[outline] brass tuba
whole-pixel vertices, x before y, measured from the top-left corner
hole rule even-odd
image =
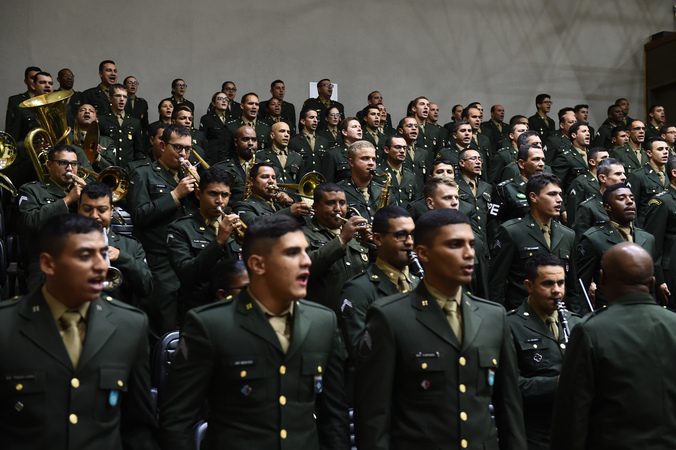
[[[46,165],[48,151],[44,150],[38,153],[34,147],[33,142],[36,136],[42,134],[52,147],[61,144],[71,144],[70,133],[71,129],[67,126],[66,111],[68,98],[73,95],[73,90],[59,91],[47,94],[40,95],[24,101],[19,106],[23,108],[27,108],[35,114],[41,126],[30,131],[26,137],[24,143],[29,156],[37,173],[39,180],[42,181],[50,176],[49,175]]]
[[[4,169],[10,165],[15,161],[17,154],[17,145],[12,136],[5,132],[0,131],[0,170]],[[0,173],[0,186],[8,190],[15,197],[17,197],[18,193],[15,187],[9,177],[2,173]]]

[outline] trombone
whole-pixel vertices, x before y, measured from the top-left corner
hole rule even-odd
[[[291,184],[281,183],[274,185],[270,185],[266,187],[269,191],[280,192],[281,188],[288,189],[297,190],[300,197],[311,206],[313,206],[313,196],[315,188],[320,184],[326,182],[326,178],[320,173],[315,171],[311,171],[304,175],[301,179],[298,184]]]

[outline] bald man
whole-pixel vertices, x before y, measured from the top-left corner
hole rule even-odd
[[[258,138],[256,132],[252,127],[246,126],[242,126],[235,132],[234,143],[234,154],[229,158],[224,161],[217,163],[212,167],[220,167],[227,171],[231,177],[231,182],[230,186],[231,192],[230,205],[242,201],[245,187],[245,182],[248,173],[255,163],[255,156],[258,146]]]
[[[301,177],[301,169],[303,166],[303,157],[298,153],[288,148],[291,135],[290,128],[288,124],[284,122],[278,122],[272,125],[270,135],[271,147],[263,149],[256,153],[256,163],[261,163],[263,162],[272,164],[274,167],[278,183],[284,183],[293,184],[298,183]]]
[[[573,329],[561,370],[553,420],[552,449],[624,449],[649,448],[676,449],[676,360],[671,356],[676,345],[676,315],[671,311],[658,306],[649,293],[654,286],[653,261],[646,251],[634,243],[625,242],[615,245],[604,254],[600,276],[600,284],[606,295],[608,307],[595,311]]]

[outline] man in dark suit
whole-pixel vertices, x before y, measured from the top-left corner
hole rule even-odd
[[[46,284],[34,288],[27,296],[4,302],[0,307],[0,340],[3,344],[0,371],[4,385],[0,410],[0,440],[4,448],[38,449],[53,448],[75,448],[84,450],[113,449],[157,449],[154,414],[150,399],[149,362],[146,317],[138,310],[101,294],[107,269],[105,241],[97,222],[79,215],[60,215],[46,221],[40,234],[40,266],[46,277]]]
[[[676,408],[676,359],[669,357],[676,345],[676,316],[658,305],[649,293],[655,285],[653,262],[650,255],[637,244],[625,242],[612,247],[603,257],[600,283],[610,306],[595,311],[576,326],[572,333],[561,370],[554,411],[552,438],[552,449],[592,449],[596,450],[649,448],[676,449],[676,418],[673,413]]]
[[[526,449],[521,397],[518,389],[516,358],[504,309],[497,304],[463,293],[462,286],[470,281],[474,265],[474,236],[468,218],[463,214],[447,208],[425,213],[415,225],[415,249],[425,271],[425,278],[414,291],[395,295],[376,301],[367,312],[365,327],[358,349],[355,386],[355,412],[356,442],[359,449],[462,448],[478,449],[498,447],[498,436],[502,448]],[[495,408],[495,425],[489,413],[490,402]]]
[[[326,308],[304,300],[311,262],[307,252],[308,244],[297,222],[285,216],[263,217],[247,229],[243,245],[243,257],[251,279],[249,287],[236,298],[229,297],[224,301],[194,309],[188,313],[167,384],[167,390],[160,420],[162,446],[167,450],[192,448],[192,427],[205,401],[209,401],[208,428],[204,446],[209,448],[252,449],[288,448],[309,450],[349,448],[348,415],[343,379],[344,350],[334,314]]]

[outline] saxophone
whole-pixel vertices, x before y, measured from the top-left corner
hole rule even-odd
[[[392,182],[392,178],[390,174],[386,171],[381,174],[377,174],[376,169],[370,169],[371,174],[375,177],[381,178],[386,176],[386,181],[381,191],[378,201],[376,211],[386,206],[390,203],[390,189]]]
[[[253,162],[252,160],[252,164],[249,165],[246,172],[245,177],[245,182],[243,196],[242,201],[244,201],[248,199],[251,195],[252,194],[252,190],[250,178],[250,173],[253,166]]]

